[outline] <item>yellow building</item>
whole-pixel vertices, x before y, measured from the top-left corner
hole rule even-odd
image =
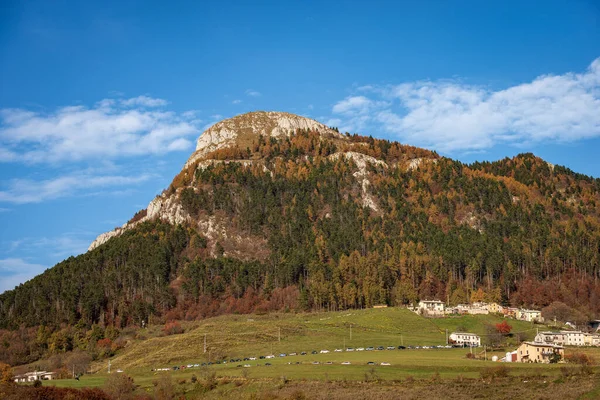
[[[564,355],[564,349],[562,346],[549,343],[533,342],[523,342],[517,350],[517,362],[525,362],[550,363],[550,357],[554,354],[559,354],[563,359]]]

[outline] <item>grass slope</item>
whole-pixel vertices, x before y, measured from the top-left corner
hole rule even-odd
[[[466,316],[432,319],[424,318],[406,309],[400,308],[386,308],[322,313],[250,315],[227,315],[185,325],[186,333],[164,337],[155,337],[136,342],[112,360],[112,365],[116,368],[127,369],[139,367],[157,368],[166,366],[209,361],[222,357],[231,358],[306,351],[352,347],[413,345],[417,346],[446,344],[446,328],[449,333],[460,327],[483,336],[486,332],[485,324],[493,324],[503,321],[501,317],[488,315]],[[527,322],[509,320],[514,331],[525,332],[526,337],[532,338],[536,330]],[[203,353],[205,334],[209,352]]]

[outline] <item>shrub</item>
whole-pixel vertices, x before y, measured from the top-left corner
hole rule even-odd
[[[509,368],[503,365],[499,365],[501,366],[497,366],[485,368],[480,371],[480,374],[481,378],[485,380],[489,379],[500,378],[504,378],[508,376]]]
[[[127,375],[122,373],[114,373],[109,376],[104,385],[104,391],[114,398],[122,400],[126,400],[133,397],[133,393],[135,389],[135,385],[133,379]]]
[[[180,325],[177,321],[172,321],[166,323],[162,330],[162,332],[166,335],[180,334],[184,332],[183,328]]]
[[[594,364],[595,360],[590,356],[584,353],[576,352],[575,352],[565,356],[565,361],[581,365],[589,366]]]

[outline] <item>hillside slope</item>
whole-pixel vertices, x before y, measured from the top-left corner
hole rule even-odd
[[[225,313],[296,309],[347,309],[371,306],[378,303],[407,304],[419,298],[441,298],[452,303],[465,302],[480,288],[485,299],[541,308],[558,299],[588,314],[600,313],[600,181],[548,163],[528,153],[496,162],[467,165],[412,146],[355,135],[342,134],[315,121],[289,114],[257,112],[239,116],[215,125],[199,138],[197,149],[169,187],[122,228],[99,237],[88,253],[65,261],[32,280],[0,296],[0,328],[68,323],[140,324],[152,318],[201,318]]]

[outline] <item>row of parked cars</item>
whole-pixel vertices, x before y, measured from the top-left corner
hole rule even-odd
[[[382,346],[356,347],[358,348],[348,347],[344,350],[339,348],[334,349],[333,352],[377,351],[390,350],[421,349],[435,349],[452,348],[453,346],[449,345],[419,346]],[[277,358],[275,354],[256,357],[232,358],[228,360],[219,360],[214,362],[206,362],[199,364],[190,364],[182,366],[176,366],[172,367],[173,370],[177,370],[189,368],[208,366],[216,364],[238,363],[244,361],[250,361],[270,359]],[[301,355],[302,356],[309,354],[308,352],[303,351],[299,353],[295,352],[289,353],[280,353],[277,357],[284,357]],[[313,349],[310,354],[314,355],[319,354],[327,354],[331,351],[327,349],[323,349],[319,351]],[[381,363],[381,365],[390,365],[387,363]],[[348,362],[343,363],[343,365],[351,364]],[[267,366],[272,365],[269,363],[264,363]],[[369,363],[369,365],[377,365],[374,363]],[[165,369],[157,369],[157,371],[163,370]],[[247,363],[244,367],[249,366]],[[239,368],[242,365],[238,365]]]

